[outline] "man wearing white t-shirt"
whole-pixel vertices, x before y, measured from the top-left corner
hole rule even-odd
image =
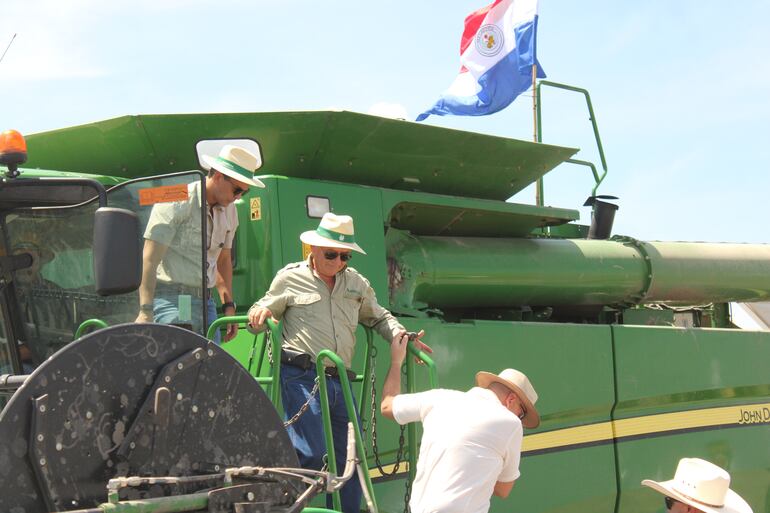
[[[400,424],[423,421],[423,435],[410,502],[411,513],[485,513],[490,508],[490,496],[507,497],[519,475],[519,465],[523,428],[535,428],[540,424],[539,415],[534,406],[538,396],[525,374],[513,369],[507,369],[496,375],[486,372],[476,373],[477,386],[466,392],[441,389],[412,394],[401,394],[400,370],[406,354],[407,335],[398,335],[391,344],[391,365],[383,389],[381,411],[384,416],[394,419]]]

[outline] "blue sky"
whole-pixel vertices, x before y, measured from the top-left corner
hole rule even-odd
[[[414,117],[430,106],[454,78],[459,67],[458,49],[464,16],[486,3],[466,0],[421,1],[199,0],[2,0],[0,7],[0,53],[15,33],[19,34],[0,66],[0,127],[31,133],[128,114],[339,109]],[[766,220],[770,174],[770,38],[767,34],[770,2],[755,0],[730,3],[712,0],[650,0],[645,2],[541,0],[538,56],[550,79],[590,90],[610,171],[598,192],[621,197],[614,231],[648,240],[691,240],[770,243]],[[578,158],[599,162],[583,101],[581,97],[548,89],[544,95],[544,142],[582,148]],[[532,138],[531,96],[523,96],[501,113],[477,118],[431,116],[426,123],[528,140]],[[576,209],[589,194],[593,184],[588,169],[565,164],[545,177],[545,204]],[[532,204],[535,194],[528,188],[513,200]],[[589,210],[581,208],[582,221],[590,220]]]

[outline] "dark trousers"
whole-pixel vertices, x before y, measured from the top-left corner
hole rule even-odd
[[[326,454],[326,450],[322,420],[319,391],[316,397],[311,401],[308,409],[299,420],[287,428],[289,436],[296,450],[302,468],[319,469],[323,466],[322,458]],[[312,390],[316,376],[316,368],[304,369],[291,365],[281,364],[281,388],[284,411],[287,419],[292,417],[307,400]],[[339,378],[329,378],[327,380],[333,441],[338,474],[342,473],[346,460],[348,414],[345,407],[342,387]],[[356,473],[339,492],[343,513],[356,513],[360,511],[362,492]],[[327,508],[332,509],[332,496],[327,494]]]

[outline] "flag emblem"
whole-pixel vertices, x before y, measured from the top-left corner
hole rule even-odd
[[[506,107],[519,95],[533,86],[533,66],[539,79],[547,77],[536,59],[536,35],[538,19],[538,0],[494,0],[491,4],[475,11],[466,17],[460,44],[460,71],[455,80],[432,107],[418,116],[416,121],[422,121],[430,115],[466,115],[475,116],[492,114]]]
[[[480,27],[475,39],[476,48],[479,53],[480,54],[486,57],[491,57],[497,55],[502,49],[504,45],[504,36],[502,30],[496,25],[489,24]]]

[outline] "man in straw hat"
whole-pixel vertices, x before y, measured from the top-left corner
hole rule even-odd
[[[730,488],[730,474],[718,466],[704,460],[696,458],[684,458],[679,461],[673,480],[658,482],[648,479],[643,480],[641,484],[649,487],[664,495],[666,509],[673,513],[752,513],[752,509],[749,504]]]
[[[317,229],[301,233],[300,240],[311,247],[307,260],[288,265],[278,272],[265,296],[254,304],[248,312],[251,328],[260,329],[267,318],[282,319],[281,392],[286,417],[291,419],[306,402],[310,406],[300,418],[288,427],[288,432],[304,468],[320,468],[326,451],[319,402],[312,394],[316,378],[315,362],[318,354],[325,349],[333,350],[350,369],[356,342],[355,331],[359,323],[372,328],[388,341],[406,332],[403,326],[384,308],[377,303],[374,291],[367,280],[348,264],[354,253],[367,254],[356,242],[353,220],[350,216],[328,213],[323,216]],[[337,368],[327,367],[335,457],[340,466],[345,461],[348,417],[344,404]],[[362,493],[358,479],[352,479],[341,490],[342,510],[347,513],[359,511]],[[431,351],[417,339],[418,348]]]
[[[253,174],[263,165],[260,157],[239,146],[225,145],[216,157],[203,155],[204,169],[208,171],[204,191],[207,208],[206,287],[202,291],[199,247],[201,239],[199,216],[201,201],[200,181],[188,185],[187,200],[155,204],[153,208],[144,234],[145,240],[143,252],[143,278],[139,289],[140,305],[136,322],[191,323],[195,332],[203,329],[202,320],[193,313],[200,312],[205,304],[209,326],[218,317],[210,289],[216,287],[221,301],[223,315],[235,315],[232,288],[232,268],[231,251],[234,235],[239,223],[234,201],[246,193],[251,186],[265,187]],[[237,324],[227,325],[226,342],[237,335]],[[221,337],[217,331],[216,342]]]
[[[423,422],[423,434],[410,503],[411,513],[442,512],[484,513],[489,510],[491,496],[507,497],[520,473],[518,468],[524,427],[533,429],[539,425],[539,415],[534,405],[538,397],[527,376],[514,369],[507,369],[496,375],[486,372],[476,373],[476,387],[466,392],[441,389],[411,394],[401,394],[401,366],[406,355],[407,337],[400,336],[391,343],[391,365],[383,387],[381,411],[384,416],[394,419],[400,424],[419,421]]]

